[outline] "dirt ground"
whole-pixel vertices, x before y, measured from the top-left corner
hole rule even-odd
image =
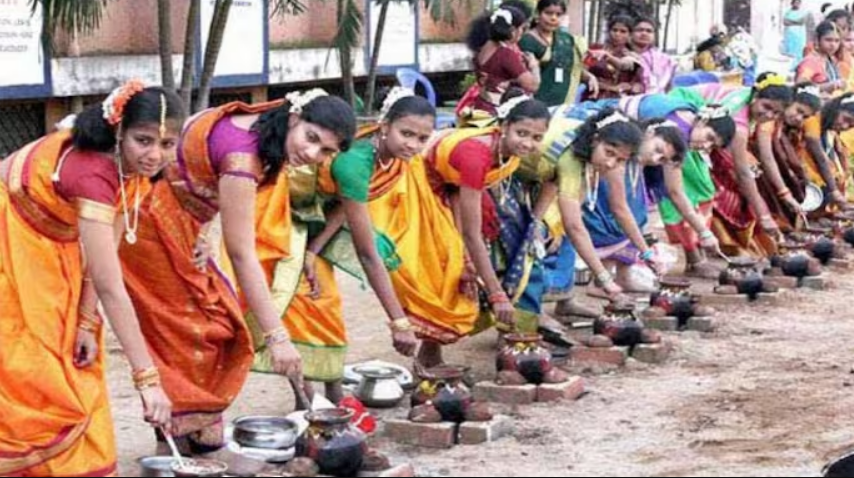
[[[714,334],[684,333],[667,335],[677,345],[673,358],[665,365],[649,366],[634,362],[622,371],[587,377],[589,394],[576,403],[530,407],[512,411],[516,428],[512,437],[484,446],[435,451],[403,447],[380,440],[381,450],[391,455],[394,462],[413,462],[420,476],[820,476],[823,464],[854,446],[854,355],[854,308],[850,308],[854,285],[854,271],[847,275],[833,274],[833,288],[827,292],[788,291],[778,306],[738,306],[720,310],[721,327]],[[125,363],[116,349],[111,350],[110,379],[123,475],[136,474],[135,459],[154,452],[153,433],[142,423],[139,400],[131,388]],[[378,359],[401,362],[392,351],[380,308],[373,296],[351,280],[344,280],[345,308],[352,338],[351,361]],[[249,414],[282,414],[292,411],[293,401],[281,378],[253,374],[228,418]],[[487,334],[452,348],[448,362],[475,365],[478,378],[489,379],[494,356],[495,336]],[[401,409],[390,415],[403,417],[405,411]]]

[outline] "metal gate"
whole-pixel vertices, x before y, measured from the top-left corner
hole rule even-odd
[[[45,135],[45,103],[0,103],[0,160],[29,143]]]

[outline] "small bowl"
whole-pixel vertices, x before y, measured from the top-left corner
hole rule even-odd
[[[177,461],[173,460],[172,469],[175,477],[198,477],[202,478],[217,477],[223,477],[229,468],[228,464],[217,460],[203,459],[189,459],[185,458],[183,467]]]
[[[172,456],[148,456],[137,460],[140,470],[140,477],[174,477],[175,475],[172,470],[172,466],[175,460]]]
[[[283,450],[295,448],[298,437],[298,428],[297,424],[286,418],[270,416],[249,416],[236,419],[234,423],[233,440],[243,447],[272,450]]]
[[[806,186],[806,197],[801,206],[804,211],[808,213],[814,212],[820,209],[824,205],[825,199],[823,190],[817,185],[811,183]]]

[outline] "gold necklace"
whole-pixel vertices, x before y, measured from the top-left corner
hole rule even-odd
[[[373,144],[376,152],[376,158],[381,170],[384,172],[388,172],[394,165],[395,159],[393,158],[386,163],[383,160],[379,143],[379,139],[375,136],[373,140]]]
[[[124,214],[123,215],[125,230],[125,240],[132,245],[136,244],[138,238],[137,234],[139,223],[139,215],[141,199],[140,192],[140,177],[136,175],[136,188],[134,204],[134,216],[131,221],[125,182],[126,177],[123,172],[123,166],[120,154],[116,159],[118,164],[120,184],[120,189]]]

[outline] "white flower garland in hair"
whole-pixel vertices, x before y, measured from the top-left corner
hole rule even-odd
[[[328,93],[318,87],[317,88],[303,92],[293,92],[286,95],[286,99],[290,105],[289,113],[300,115],[306,106],[315,100],[322,97],[328,96]]]
[[[615,111],[608,116],[597,123],[596,126],[597,129],[602,129],[614,124],[624,122],[629,122],[630,120],[624,114],[619,111]]]
[[[134,79],[125,83],[113,90],[110,94],[102,103],[102,118],[111,125],[116,126],[120,124],[124,114],[124,110],[128,103],[134,96],[145,89],[145,85],[140,80]]]
[[[699,113],[699,117],[707,121],[715,120],[723,118],[728,117],[730,114],[728,109],[722,106],[707,106],[702,109]]]
[[[849,104],[854,103],[854,94],[853,94],[842,100],[840,104],[846,105]]]
[[[383,103],[380,113],[379,120],[383,121],[397,102],[405,98],[417,96],[412,89],[399,86],[395,86],[388,94]]]
[[[672,121],[668,120],[663,121],[663,122],[651,125],[647,128],[647,132],[651,132],[654,133],[658,130],[664,128],[678,128],[678,125]]]
[[[63,118],[63,119],[54,125],[57,131],[72,130],[76,122],[77,116],[76,114],[70,114]]]
[[[807,94],[816,97],[820,98],[821,96],[819,87],[815,85],[805,85],[797,89],[797,94]]]
[[[490,18],[491,24],[495,24],[499,18],[503,18],[507,22],[508,26],[513,24],[513,16],[511,11],[502,8],[500,8],[494,12]]]
[[[499,120],[503,120],[507,118],[512,111],[514,109],[519,105],[532,99],[526,95],[520,95],[522,96],[515,97],[498,106],[497,110],[497,117]]]

